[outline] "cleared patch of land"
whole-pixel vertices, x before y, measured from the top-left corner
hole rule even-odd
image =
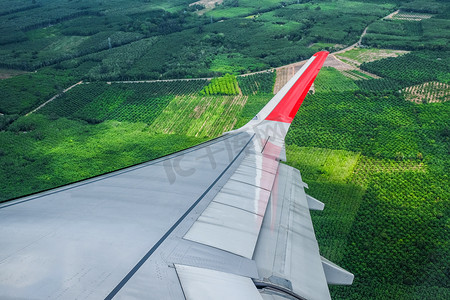
[[[397,57],[409,53],[410,51],[397,50],[387,49],[365,48],[355,48],[348,51],[338,54],[337,57],[357,66],[365,62],[370,62],[378,60],[389,57]]]
[[[26,71],[17,70],[9,69],[0,69],[0,80],[10,78],[19,75],[27,73]]]
[[[450,85],[441,82],[437,82],[433,81],[434,82],[429,82],[409,87],[402,90],[406,100],[411,101],[417,103],[428,103],[445,102],[450,100]]]
[[[278,93],[278,92],[293,76],[306,62],[307,61],[304,61],[300,62],[284,66],[276,69],[276,79],[274,87],[274,94]]]
[[[412,13],[408,12],[401,12],[397,11],[397,12],[385,18],[388,19],[401,20],[414,21],[421,21],[424,19],[429,19],[434,15],[430,14],[416,13],[417,12]]]
[[[355,69],[355,67],[342,61],[338,59],[337,59],[335,55],[329,55],[327,59],[324,64],[324,67],[332,67],[337,69],[341,71],[351,70]]]
[[[215,6],[220,4],[224,1],[222,0],[201,0],[190,4],[189,6],[198,5],[203,5],[205,8],[197,12],[198,15],[202,15],[207,12],[215,8]]]
[[[330,67],[335,69],[341,72],[345,76],[353,80],[377,79],[381,77],[363,70],[355,66],[338,59],[335,55],[331,54],[327,58],[323,66],[324,67]],[[306,62],[307,60],[303,61],[281,67],[276,69],[276,80],[274,88],[274,95],[292,78],[295,73],[299,71]],[[322,70],[319,74],[326,72]],[[334,87],[339,89],[338,85]]]

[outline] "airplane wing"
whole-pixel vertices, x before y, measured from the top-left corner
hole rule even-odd
[[[323,209],[323,204],[305,193],[305,185],[299,171],[279,162],[285,159],[284,138],[289,126],[323,63],[328,53],[318,51],[271,101],[244,127],[192,148],[155,160],[52,190],[0,204],[0,299],[264,299],[330,299],[327,283],[336,284],[351,284],[353,275],[321,257],[309,213],[309,209]]]

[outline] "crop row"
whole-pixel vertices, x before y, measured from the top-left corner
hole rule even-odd
[[[268,94],[273,94],[273,86],[275,82],[276,74],[275,72],[263,72],[261,73],[257,73],[252,75],[240,76],[237,78],[241,92],[245,95]]]
[[[425,128],[415,125],[417,109],[413,104],[406,102],[399,94],[379,94],[356,92],[344,92],[340,93],[316,93],[305,100],[301,108],[302,118],[295,118],[293,122],[294,126],[289,131],[286,140],[288,144],[296,144],[300,146],[308,146],[356,151],[360,151],[364,154],[381,158],[386,158],[398,160],[415,159],[420,151],[420,147],[429,141],[422,138]]]
[[[424,58],[415,54],[410,53],[396,58],[387,58],[380,60],[362,64],[360,69],[362,69],[388,79],[395,80],[404,84],[413,85],[435,80],[441,77],[442,75],[450,72],[450,67],[444,63],[435,60]]]
[[[235,75],[227,74],[222,77],[217,78],[213,78],[210,83],[210,84],[203,88],[200,92],[201,95],[235,95],[239,93],[239,88],[238,83]]]
[[[167,107],[151,125],[150,130],[159,133],[180,134],[199,137],[214,137],[218,136],[224,132],[232,130],[234,125],[237,121],[243,108],[247,101],[248,96],[237,95],[235,96],[208,96],[190,95],[188,96],[179,96],[172,100]]]
[[[408,87],[402,90],[402,93],[404,93],[405,99],[418,103],[423,103],[444,102],[450,100],[450,86],[447,84],[439,82],[428,82],[423,84],[414,86]]]

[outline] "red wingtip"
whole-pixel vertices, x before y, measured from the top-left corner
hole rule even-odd
[[[329,52],[325,51],[321,51],[314,54],[315,59],[302,74],[292,87],[273,110],[265,119],[268,120],[287,123],[291,123],[300,107],[310,88],[318,73],[327,57]]]

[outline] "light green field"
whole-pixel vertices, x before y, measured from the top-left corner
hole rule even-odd
[[[27,37],[31,40],[37,40],[42,39],[56,37],[61,37],[60,30],[57,26],[53,26],[51,27],[47,27],[33,30],[29,31],[26,33]]]
[[[316,225],[315,229],[317,238],[320,242],[320,246],[321,254],[335,262],[340,262],[345,255],[345,250],[348,236],[361,203],[365,190],[361,187],[351,182],[355,168],[358,164],[360,153],[355,153],[349,151],[310,147],[300,147],[291,144],[287,146],[286,153],[287,151],[288,164],[300,170],[304,181],[308,183],[309,188],[306,192],[327,204],[323,212],[312,212],[313,223]]]
[[[286,151],[287,155],[289,158],[288,163],[293,166],[301,170],[302,174],[309,179],[314,180],[319,182],[324,181],[330,181],[338,183],[346,183],[351,176],[359,158],[360,154],[342,150],[334,150],[321,148],[307,147],[300,147],[296,145],[288,145]]]
[[[393,11],[395,7],[395,4],[389,3],[378,4],[362,1],[353,1],[337,0],[339,1],[327,2],[320,4],[320,5],[322,9],[327,9],[334,10],[332,9],[342,8],[352,10],[364,11],[365,10],[367,14],[372,13],[376,10],[384,10],[388,9]]]
[[[218,136],[224,132],[232,130],[247,100],[248,96],[236,95],[238,96],[201,96],[191,95],[189,96],[177,96],[162,112],[149,128],[152,132],[168,134],[179,134],[200,137],[214,137]]]
[[[72,36],[67,36],[69,37],[60,38],[56,41],[52,43],[43,50],[45,51],[64,52],[68,52],[73,51],[85,41],[89,38],[88,37]]]
[[[245,7],[228,7],[230,8],[220,9],[215,9],[210,11],[205,14],[209,17],[215,18],[217,19],[226,18],[230,18],[246,16],[252,13],[253,12],[253,8]]]

